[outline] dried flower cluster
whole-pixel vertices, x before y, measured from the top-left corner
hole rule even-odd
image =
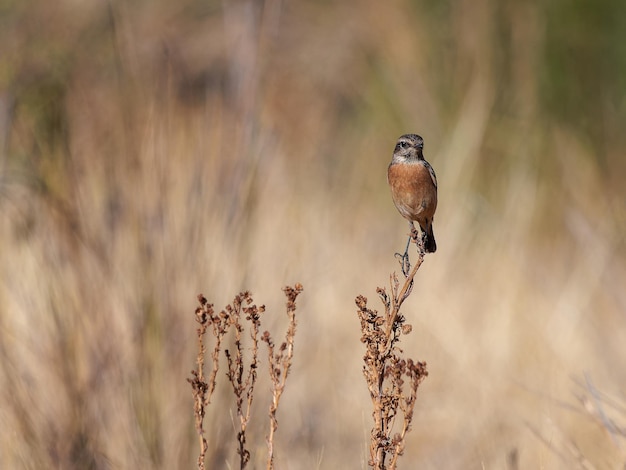
[[[273,468],[274,456],[273,438],[278,425],[276,417],[280,398],[291,366],[296,326],[296,299],[303,289],[299,283],[292,288],[287,286],[283,289],[287,298],[287,313],[289,320],[285,341],[276,353],[270,333],[266,330],[260,338],[261,316],[265,311],[265,307],[255,305],[250,292],[243,292],[237,295],[231,304],[218,314],[202,295],[198,296],[200,304],[195,313],[197,321],[200,325],[197,331],[198,343],[197,368],[191,372],[192,377],[187,379],[191,385],[194,399],[195,426],[200,440],[200,452],[197,463],[198,469],[203,470],[208,445],[204,433],[203,422],[206,408],[215,389],[220,365],[219,358],[223,339],[229,331],[233,331],[234,341],[234,351],[225,348],[224,352],[228,368],[226,375],[232,387],[239,421],[239,430],[237,434],[238,447],[237,452],[240,457],[240,468],[244,469],[250,460],[250,452],[246,447],[246,430],[249,424],[254,396],[254,388],[257,381],[259,338],[268,345],[270,377],[273,395],[269,409],[270,425],[270,432],[267,439],[268,451],[267,469]],[[207,380],[204,374],[204,366],[206,350],[204,342],[209,327],[215,341],[213,346],[211,372]],[[245,354],[244,340],[247,331],[250,339],[249,354]]]
[[[363,335],[361,340],[366,346],[363,371],[372,400],[374,424],[371,433],[369,466],[379,470],[396,468],[398,457],[403,454],[405,436],[410,429],[419,385],[428,374],[425,363],[402,358],[402,351],[398,346],[401,336],[409,334],[412,329],[400,312],[400,307],[412,291],[414,276],[424,260],[423,246],[418,242],[419,258],[411,273],[407,258],[400,261],[406,277],[402,288],[395,273],[391,275],[390,284],[391,296],[382,288],[378,288],[377,292],[384,306],[384,312],[381,314],[367,307],[367,299],[361,295],[357,296],[356,302]],[[398,414],[402,419],[401,427],[395,425]]]
[[[254,388],[257,379],[258,355],[258,340],[260,324],[260,316],[265,310],[264,305],[258,306],[254,305],[249,291],[237,295],[232,304],[226,307],[226,314],[231,321],[230,326],[234,329],[235,349],[234,356],[227,348],[225,352],[228,368],[227,376],[231,385],[236,399],[237,415],[240,427],[237,435],[238,445],[237,453],[239,454],[241,468],[244,468],[250,459],[250,452],[245,448],[246,440],[246,431],[250,416],[254,395]],[[252,342],[250,362],[247,367],[244,362],[243,337],[246,328],[242,322],[242,312],[245,316],[245,320],[249,322],[249,334]]]

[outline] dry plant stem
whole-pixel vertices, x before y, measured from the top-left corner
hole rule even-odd
[[[269,470],[274,469],[274,436],[278,426],[278,422],[276,416],[281,396],[283,392],[292,362],[296,329],[296,306],[295,302],[297,297],[303,290],[302,284],[297,283],[293,288],[288,286],[283,289],[287,298],[286,308],[289,319],[289,325],[286,333],[285,340],[281,345],[278,352],[275,352],[275,346],[268,331],[264,332],[262,339],[268,345],[269,369],[272,386],[272,401],[269,408],[270,426],[270,430],[267,440],[268,451],[267,468]]]
[[[199,470],[205,470],[205,459],[208,446],[204,436],[203,419],[216,385],[216,379],[219,368],[219,357],[224,337],[232,327],[234,331],[234,352],[224,351],[228,366],[227,376],[234,392],[239,420],[239,430],[237,435],[238,447],[237,452],[240,457],[241,470],[250,462],[250,452],[246,448],[246,432],[250,418],[257,376],[259,333],[261,324],[260,318],[266,307],[254,305],[250,292],[243,292],[236,296],[233,303],[216,315],[212,307],[202,295],[198,296],[200,304],[195,313],[196,321],[201,325],[197,330],[198,345],[197,368],[191,372],[192,378],[187,379],[193,388],[195,425],[200,439],[200,453],[197,464]],[[269,369],[272,386],[272,400],[269,413],[270,421],[270,433],[268,439],[268,459],[267,468],[272,470],[274,461],[273,441],[278,425],[276,415],[281,397],[292,362],[296,327],[296,299],[303,289],[298,282],[293,288],[287,286],[283,290],[287,298],[287,312],[289,323],[285,339],[277,353],[269,332],[265,331],[260,339],[268,344],[269,354]],[[212,369],[207,383],[204,374],[205,349],[204,338],[210,325],[215,342],[212,354]],[[249,354],[244,354],[245,320],[251,324],[248,330],[250,341]],[[244,355],[249,356],[249,361],[246,368]]]
[[[401,357],[402,351],[397,345],[402,334],[410,334],[411,326],[405,323],[405,319],[400,313],[400,308],[411,293],[415,274],[421,265],[425,255],[423,243],[413,238],[418,248],[419,257],[414,267],[406,277],[402,288],[395,273],[390,276],[390,297],[384,289],[378,287],[377,292],[385,308],[383,315],[367,307],[367,299],[363,296],[358,296],[356,302],[363,335],[362,340],[366,345],[365,364],[363,369],[373,406],[374,427],[371,436],[369,465],[376,469],[396,469],[398,457],[403,453],[404,439],[410,428],[419,385],[427,375],[426,364]],[[401,413],[403,422],[401,431],[392,436],[396,416]],[[405,379],[409,380],[410,392],[405,394]],[[411,269],[408,261],[402,261],[408,265],[407,272]],[[388,467],[385,462],[390,457]]]
[[[240,468],[244,469],[250,459],[250,452],[245,448],[246,440],[246,430],[249,422],[253,399],[254,388],[257,378],[258,356],[258,340],[260,324],[260,314],[264,312],[264,306],[252,305],[252,299],[248,291],[235,297],[232,306],[227,306],[226,311],[235,332],[235,353],[234,358],[229,350],[225,350],[228,364],[228,371],[227,375],[232,386],[236,398],[237,414],[239,420],[240,428],[237,435],[238,445],[237,451],[240,456]],[[244,364],[243,344],[242,335],[244,331],[244,327],[241,321],[242,311],[245,315],[245,319],[251,323],[251,327],[249,331],[252,343],[251,356],[244,379],[244,372],[246,368]],[[244,303],[248,307],[243,307]]]
[[[205,414],[205,410],[209,403],[215,388],[217,373],[219,369],[219,361],[218,361],[222,338],[226,333],[228,326],[228,319],[221,315],[215,315],[212,304],[208,303],[207,299],[199,294],[198,299],[201,305],[195,310],[196,320],[200,325],[197,330],[198,348],[198,353],[196,361],[197,366],[195,370],[191,371],[192,377],[187,379],[191,385],[194,399],[194,406],[195,426],[199,437],[200,453],[197,462],[198,469],[203,470],[208,445],[204,436],[203,421]],[[210,324],[213,335],[216,340],[212,355],[212,369],[207,383],[204,378],[204,362],[205,352],[204,337]]]

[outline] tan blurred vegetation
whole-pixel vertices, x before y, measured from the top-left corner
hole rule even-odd
[[[281,286],[299,281],[304,284],[293,368],[281,404],[275,448],[277,469],[366,468],[371,413],[361,360],[364,352],[353,298],[362,293],[377,302],[375,291],[398,266],[392,254],[403,249],[408,228],[391,203],[385,177],[395,140],[401,133],[416,132],[425,137],[425,154],[439,175],[440,204],[434,224],[439,250],[426,259],[403,311],[414,328],[406,355],[428,362],[430,376],[422,384],[401,468],[621,468],[626,461],[624,385],[626,378],[626,197],[626,10],[619,0],[537,2],[391,0],[387,2],[225,1],[46,2],[0,1],[0,468],[193,468],[197,454],[191,391],[186,380],[195,360],[195,296],[201,292],[220,309],[240,290],[251,289],[279,330],[284,326]],[[222,376],[206,423],[211,468],[228,468],[236,462],[234,428]],[[255,399],[260,404],[249,430],[253,469],[264,466],[268,383],[259,382]]]

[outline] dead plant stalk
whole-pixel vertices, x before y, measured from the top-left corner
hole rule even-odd
[[[412,292],[415,275],[423,262],[425,253],[422,244],[416,240],[419,256],[415,265],[406,277],[402,288],[395,273],[390,276],[390,296],[384,288],[377,288],[377,292],[385,308],[383,315],[367,307],[367,299],[361,295],[357,296],[356,302],[363,335],[361,340],[366,346],[363,371],[372,400],[374,425],[371,433],[369,465],[377,470],[396,469],[398,457],[403,453],[406,434],[410,431],[414,408],[419,385],[427,375],[426,363],[402,358],[403,352],[398,345],[402,334],[407,335],[413,328],[405,322],[405,318],[400,312],[400,308]],[[393,435],[396,417],[401,412],[403,421],[400,431]],[[409,390],[407,395],[404,385],[408,378]],[[391,458],[387,464],[387,457]]]

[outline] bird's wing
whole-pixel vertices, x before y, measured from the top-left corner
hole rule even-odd
[[[437,187],[437,181],[436,176],[434,170],[430,164],[425,160],[423,162],[428,169],[433,183],[435,187],[436,189]]]

